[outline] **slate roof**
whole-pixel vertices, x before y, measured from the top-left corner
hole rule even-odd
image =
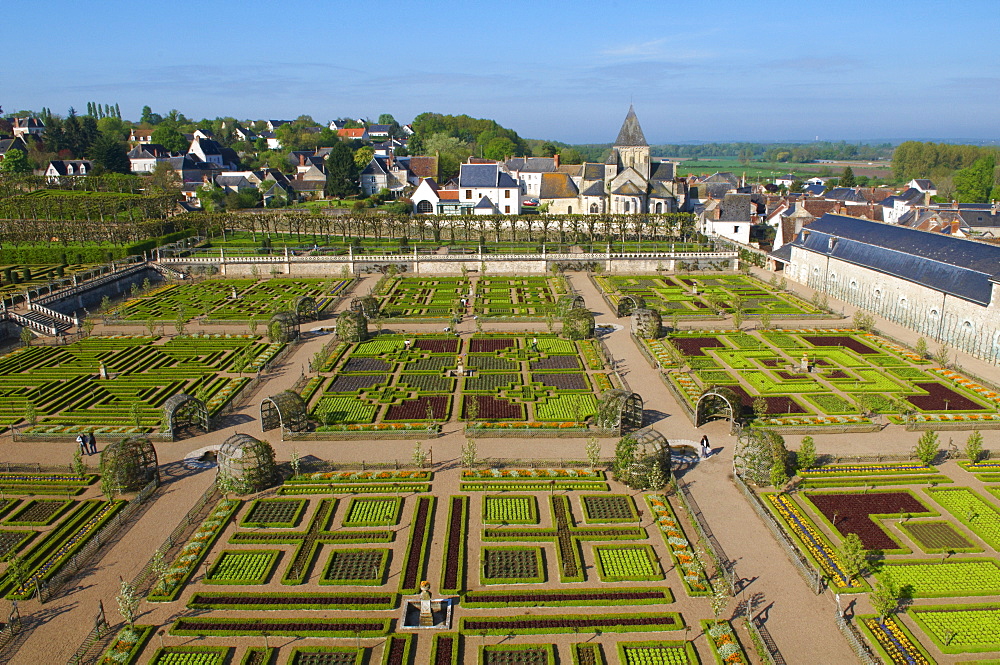
[[[234,187],[238,189],[248,189],[255,188],[255,185],[248,180],[243,176],[236,176],[218,175],[215,180],[215,184],[221,187]]]
[[[597,180],[605,178],[605,165],[597,163],[589,163],[589,162],[582,165],[582,176],[584,180]]]
[[[222,155],[222,146],[217,142],[210,139],[197,139],[203,154],[207,156],[212,155]]]
[[[369,134],[373,133],[388,134],[390,130],[391,126],[387,124],[372,124],[367,127]]]
[[[525,158],[514,158],[507,160],[506,165],[509,170],[515,171],[535,173],[551,173],[556,171],[555,158],[539,157],[527,157]]]
[[[653,162],[651,166],[650,180],[673,180],[675,176],[675,163],[667,161],[669,162]]]
[[[867,199],[859,192],[855,188],[838,187],[827,192],[826,197],[828,199],[849,202],[866,203]]]
[[[824,185],[808,185],[803,188],[803,191],[811,195],[818,196],[822,195],[826,189]]]
[[[84,165],[86,166],[86,173],[90,173],[92,168],[92,164],[90,160],[53,160],[48,164],[60,175],[67,175],[67,165],[73,165],[77,167]],[[79,170],[78,168],[74,170],[74,175],[78,174]]]
[[[554,199],[577,198],[579,194],[578,189],[569,175],[564,173],[542,173],[539,194],[539,199]]]
[[[11,149],[18,149],[27,154],[26,146],[20,137],[16,137],[14,138],[0,139],[0,155],[3,155]]]
[[[707,183],[727,183],[733,185],[735,188],[739,183],[739,179],[733,172],[717,172],[702,179],[702,182]]]
[[[474,209],[484,209],[495,210],[494,204],[490,201],[488,197],[483,196],[480,200],[474,207]]]
[[[605,192],[604,189],[604,185],[602,181],[596,181],[591,184],[584,189],[581,193],[581,195],[586,196],[603,196]]]
[[[992,291],[992,280],[1000,279],[1000,246],[840,215],[828,214],[814,222],[787,247],[796,246],[915,283],[983,305],[989,305]],[[785,262],[789,259],[779,257],[781,249],[773,256]],[[836,239],[831,249],[830,239]]]
[[[631,181],[627,181],[612,191],[612,194],[625,195],[641,195],[645,194],[645,191],[639,188],[633,183]]]
[[[751,196],[748,194],[735,194],[731,193],[724,196],[721,205],[721,212],[720,221],[743,222],[749,222],[751,219]]]
[[[629,110],[614,144],[614,146],[631,147],[631,146],[648,147],[647,143],[632,105],[631,104]]]
[[[702,185],[702,193],[709,198],[720,199],[724,198],[725,196],[736,189],[735,185],[727,182],[707,182]]]
[[[669,187],[667,182],[659,180],[651,182],[651,186],[649,196],[652,198],[658,198],[663,199],[676,197],[674,191]]]
[[[914,179],[913,181],[917,186],[925,191],[930,190],[936,190],[934,183],[928,179]]]
[[[170,153],[162,144],[148,143],[144,144],[139,144],[126,154],[131,159],[151,159],[169,157]]]
[[[495,188],[518,188],[516,181],[508,174],[500,169],[498,164],[464,164],[460,165],[459,187]]]

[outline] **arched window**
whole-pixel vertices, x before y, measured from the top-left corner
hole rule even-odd
[[[899,301],[899,305],[901,309],[908,309],[908,301],[906,297],[904,296],[900,296]]]
[[[599,213],[599,207],[597,203],[595,202],[590,205],[590,212],[591,214],[595,214]]]
[[[837,282],[837,276],[835,272],[831,271],[829,275],[829,281],[834,284]]]
[[[417,205],[417,213],[433,213],[433,205],[430,201],[426,200],[420,200]]]
[[[655,213],[660,214],[663,212],[663,205],[660,201],[655,204]]]
[[[874,297],[879,300],[882,296],[882,291],[879,287],[874,290]]]
[[[573,207],[571,206],[567,206],[567,214],[573,214]]]
[[[962,333],[975,333],[975,327],[973,323],[969,320],[965,320],[962,325]]]
[[[931,309],[929,313],[929,318],[933,319],[937,319],[939,317],[939,313],[937,309]]]

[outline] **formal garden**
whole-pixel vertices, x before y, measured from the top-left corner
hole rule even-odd
[[[433,471],[419,470],[298,473],[284,482],[279,493],[248,500],[221,498],[172,557],[158,567],[147,600],[148,616],[166,618],[156,640],[148,639],[155,627],[139,623],[122,630],[105,655],[120,654],[114,662],[199,663],[491,663],[692,664],[705,662],[750,663],[743,646],[755,647],[746,630],[722,616],[725,603],[714,603],[702,555],[687,540],[694,527],[667,495],[613,493],[606,473],[595,469],[524,468],[513,471],[529,488],[507,493],[512,475],[472,466],[461,472],[462,481],[476,479],[481,488],[456,495],[427,493],[440,478]],[[429,582],[433,597],[455,598],[450,623],[435,630],[411,630],[401,624],[403,604]],[[550,479],[577,481],[579,489],[551,491]]]
[[[718,318],[727,314],[750,318],[793,318],[800,319],[821,317],[826,314],[818,303],[810,303],[782,289],[780,283],[768,284],[750,276],[728,273],[702,275],[673,273],[669,274],[638,276],[593,276],[594,282],[602,292],[612,311],[622,316],[630,313],[632,309],[645,307],[657,310],[665,321]]]
[[[193,333],[166,338],[143,336],[93,336],[65,346],[25,346],[0,357],[0,423],[6,426],[17,424],[22,434],[55,435],[87,431],[102,434],[124,434],[162,430],[165,403],[174,395],[186,394],[205,402],[209,417],[219,413],[251,379],[244,374],[252,375],[274,358],[286,345],[263,341],[257,335]]]
[[[311,299],[310,312],[321,312],[343,294],[351,283],[350,279],[311,279],[307,278],[285,279],[211,279],[195,283],[166,284],[126,301],[103,314],[111,322],[143,325],[151,321],[159,323],[185,321],[202,316],[210,322],[233,323],[254,320],[265,326],[274,313],[295,310],[303,299]]]
[[[320,429],[337,429],[364,424],[383,429],[408,423],[429,425],[448,420],[463,420],[473,427],[490,428],[531,422],[534,428],[582,427],[597,414],[600,395],[616,386],[612,374],[606,370],[601,349],[591,340],[574,341],[552,335],[478,334],[461,338],[451,335],[382,335],[357,344],[340,343],[322,366],[318,376],[307,382],[301,394]]]
[[[650,361],[665,370],[664,378],[694,418],[704,394],[712,389],[725,388],[739,404],[739,418],[772,428],[870,427],[880,417],[891,423],[919,426],[981,423],[985,428],[1000,422],[1000,393],[880,336],[853,329],[797,329],[793,330],[705,330],[671,333],[659,338],[638,340]]]
[[[996,636],[1000,607],[994,600],[1000,592],[1000,487],[980,483],[995,480],[996,461],[964,461],[949,474],[941,474],[936,467],[917,461],[900,463],[833,464],[799,469],[799,492],[760,492],[763,504],[809,565],[836,594],[866,593],[876,614],[860,614],[853,619],[879,657],[892,664],[950,662],[949,658],[964,654],[969,663],[1000,651],[1000,641]],[[916,454],[933,458],[938,444],[932,434],[924,434]],[[978,455],[973,442],[973,458]]]

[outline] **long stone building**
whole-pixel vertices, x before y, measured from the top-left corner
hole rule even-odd
[[[776,270],[783,271],[787,278],[911,328],[926,337],[997,362],[1000,353],[1000,247],[984,243],[836,214],[827,214],[799,232],[794,240],[770,255]]]

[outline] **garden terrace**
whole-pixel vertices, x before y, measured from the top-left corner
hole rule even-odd
[[[914,496],[908,492],[878,491],[879,492],[827,493],[810,492],[806,495],[809,500],[840,534],[845,535],[851,533],[857,534],[866,550],[898,550],[902,546],[877,522],[878,518],[899,517],[903,515],[916,516],[931,516],[936,515]]]
[[[265,280],[245,279],[210,279],[196,283],[167,285],[141,297],[130,299],[109,312],[108,316],[122,323],[144,324],[149,320],[174,322],[180,318],[187,321],[197,316],[203,316],[210,322],[244,321],[253,318],[265,325],[275,312],[294,310],[299,298],[311,298],[315,300],[318,311],[322,311],[336,298],[340,296],[351,283],[349,279],[310,279],[306,278],[288,279],[277,278]]]
[[[1000,394],[950,370],[942,369],[912,353],[873,334],[850,330],[825,330],[727,331],[673,333],[661,339],[640,341],[657,361],[668,369],[666,379],[675,392],[689,403],[692,413],[701,396],[711,388],[729,388],[741,401],[740,419],[754,418],[767,427],[790,428],[856,427],[872,429],[872,414],[883,414],[893,423],[935,422],[947,429],[947,423],[980,423],[984,427],[1000,427]],[[754,410],[761,403],[766,411],[758,416]]]
[[[322,370],[318,383],[303,393],[309,402],[309,412],[321,431],[332,431],[345,425],[363,424],[388,429],[390,424],[428,423],[457,419],[491,423],[532,422],[535,429],[554,428],[570,422],[580,427],[598,411],[598,395],[612,387],[611,380],[590,340],[576,342],[551,335],[475,335],[467,340],[446,335],[386,335],[351,345]]]
[[[32,408],[37,424],[27,423],[25,434],[71,434],[92,429],[98,433],[137,433],[158,429],[162,424],[164,405],[171,396],[182,392],[205,401],[210,417],[216,415],[250,379],[240,377],[239,367],[252,372],[268,361],[283,345],[262,344],[255,335],[181,335],[169,339],[141,336],[92,337],[60,347],[43,346],[23,347],[0,358],[0,417],[7,422],[26,422]],[[109,378],[100,379],[102,365]]]
[[[470,294],[470,283],[469,279],[442,277],[438,278],[398,277],[383,285],[381,292],[375,294],[378,298],[381,315],[390,320],[411,320],[420,319],[445,321],[450,319],[455,308],[460,307],[460,299]]]
[[[594,282],[603,293],[613,311],[618,311],[618,302],[622,297],[642,298],[647,308],[659,311],[666,322],[673,316],[687,319],[716,318],[720,311],[731,314],[739,307],[745,316],[756,317],[766,313],[774,318],[823,318],[824,312],[793,294],[781,291],[752,277],[733,274],[694,275],[594,276]]]

